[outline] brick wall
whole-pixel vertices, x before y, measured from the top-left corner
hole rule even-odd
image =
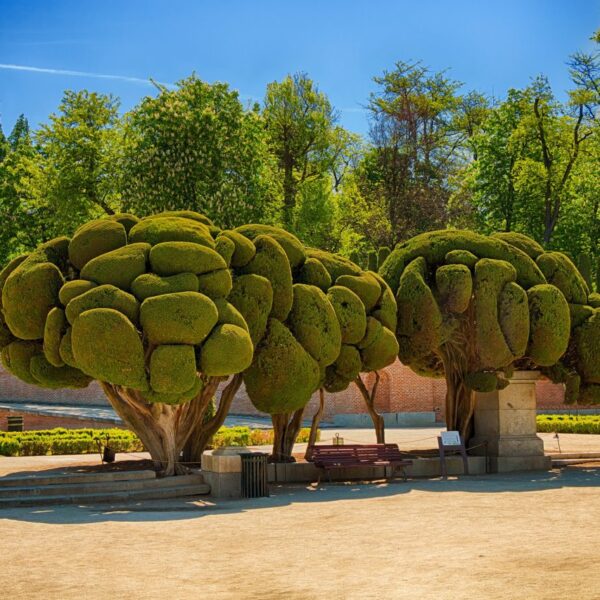
[[[376,406],[380,412],[390,413],[403,412],[436,412],[437,420],[443,420],[445,400],[445,383],[443,379],[432,379],[419,376],[397,361],[381,373],[381,379],[376,399]],[[108,404],[100,386],[95,382],[83,390],[49,390],[26,384],[19,381],[0,368],[0,401],[23,401],[53,404],[81,404],[101,406]],[[366,413],[362,399],[355,385],[351,384],[347,390],[334,394],[326,394],[325,417],[329,418],[336,414]],[[538,408],[546,410],[569,408],[563,404],[563,386],[553,384],[546,380],[540,380],[537,384]],[[259,414],[253,406],[242,388],[235,399],[231,410],[232,414],[253,415]],[[307,416],[313,414],[318,406],[318,394],[315,394],[307,409]],[[373,384],[374,376],[370,374],[363,377],[370,388]]]

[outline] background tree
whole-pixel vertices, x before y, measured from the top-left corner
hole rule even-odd
[[[277,191],[273,188],[271,172],[272,161],[268,153],[262,119],[256,109],[244,110],[237,93],[221,82],[211,85],[193,76],[179,82],[175,90],[161,88],[157,97],[147,97],[125,117],[125,154],[122,167],[122,190],[125,208],[141,215],[149,214],[163,210],[200,210],[221,226],[231,227],[250,221],[269,221],[276,210],[274,203]]]
[[[498,373],[503,371],[508,378],[513,368],[549,367],[556,364],[567,349],[570,336],[570,306],[587,305],[589,292],[581,275],[565,255],[555,252],[545,252],[539,244],[523,235],[508,232],[488,238],[471,232],[439,231],[420,235],[397,247],[382,267],[381,273],[396,295],[398,306],[397,336],[400,347],[399,359],[418,373],[427,376],[444,376],[447,384],[446,423],[449,430],[459,430],[467,441],[472,435],[475,391],[488,392],[506,386],[508,381]]]
[[[0,139],[0,219],[3,225],[0,231],[0,264],[5,263],[8,259],[28,250],[35,248],[44,238],[52,227],[48,222],[51,218],[48,209],[39,203],[39,182],[41,175],[37,151],[32,142],[27,120],[22,114],[18,119],[8,138]]]
[[[341,183],[345,163],[350,161],[347,155],[347,148],[355,142],[355,138],[339,127],[335,127],[337,116],[326,95],[320,92],[312,80],[304,72],[286,76],[283,81],[268,84],[265,96],[263,112],[270,150],[277,160],[278,176],[283,194],[283,209],[282,222],[287,229],[294,231],[297,198],[303,185],[308,182],[325,177],[327,173],[332,173],[337,182]]]
[[[70,233],[80,224],[91,218],[105,214],[113,214],[121,206],[117,183],[119,174],[116,168],[121,147],[121,138],[118,126],[118,100],[111,96],[85,90],[77,92],[66,90],[57,113],[50,116],[50,122],[41,126],[36,133],[36,141],[38,145],[41,174],[39,194],[39,203],[48,206],[54,216],[53,221],[57,230]]]

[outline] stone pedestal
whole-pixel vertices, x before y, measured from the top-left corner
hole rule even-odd
[[[205,480],[211,487],[211,495],[215,497],[226,498],[237,498],[241,497],[241,454],[251,453],[250,449],[243,447],[224,447],[213,450],[207,450],[202,454],[201,469],[202,474]]]
[[[502,472],[528,470],[548,470],[551,466],[551,458],[544,456],[543,441],[536,435],[536,381],[539,375],[536,371],[516,371],[505,389],[487,393],[477,393],[474,418],[474,436],[467,445],[473,446],[487,442],[487,454],[489,458],[489,467],[492,472]],[[478,447],[471,452],[477,455],[483,455],[486,451],[485,447]]]

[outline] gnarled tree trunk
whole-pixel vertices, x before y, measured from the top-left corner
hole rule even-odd
[[[192,463],[200,463],[202,454],[210,442],[212,438],[223,424],[231,406],[232,401],[240,387],[243,380],[242,374],[236,374],[232,378],[221,392],[219,403],[214,416],[197,424],[191,433],[185,446],[183,454],[185,462]]]
[[[468,339],[466,336],[454,342],[448,342],[441,347],[440,356],[443,363],[447,388],[446,397],[446,426],[448,431],[459,431],[466,445],[473,433],[473,423],[475,403],[475,393],[465,384],[465,379],[470,370],[469,366],[470,358]]]
[[[271,462],[296,462],[292,454],[294,444],[300,430],[302,423],[302,418],[304,411],[304,407],[292,413],[287,413],[272,415],[272,420],[274,432],[274,437],[273,450],[269,460]]]
[[[191,434],[202,422],[208,405],[218,386],[219,378],[208,378],[200,394],[188,402],[177,405],[147,402],[137,390],[102,382],[102,387],[115,411],[129,428],[136,433],[151,456],[160,475],[167,476],[186,473],[187,469],[180,461],[180,455]]]
[[[324,410],[324,403],[325,397],[323,388],[319,388],[319,407],[317,411],[314,415],[311,423],[311,427],[309,437],[307,448],[305,455],[305,458],[308,462],[312,457],[312,448],[317,440],[318,427],[320,423]]]
[[[374,403],[380,379],[379,373],[376,370],[375,375],[375,381],[370,392],[359,374],[355,380],[357,386],[362,395],[374,425],[377,443],[381,444],[385,443],[385,430],[383,417],[376,411]]]

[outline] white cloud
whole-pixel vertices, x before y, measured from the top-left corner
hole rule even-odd
[[[56,75],[82,77],[116,80],[145,85],[153,85],[152,80],[135,77],[109,74],[102,74],[89,72],[61,69],[45,68],[22,65],[0,63],[0,69],[18,71]],[[170,83],[155,82],[166,87],[175,87]]]

